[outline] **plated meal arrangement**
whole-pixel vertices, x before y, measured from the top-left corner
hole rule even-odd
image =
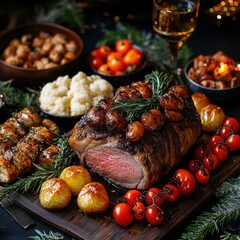
[[[239,122],[235,117],[226,116],[222,108],[217,105],[203,92],[199,91],[191,93],[186,86],[179,84],[173,75],[157,70],[153,70],[140,79],[116,87],[101,73],[104,63],[110,69],[110,73],[116,78],[133,73],[140,65],[144,57],[142,52],[125,38],[116,43],[115,50],[101,46],[91,52],[91,67],[96,70],[92,76],[80,70],[73,75],[63,74],[50,81],[42,83],[37,100],[39,112],[27,106],[14,114],[0,125],[0,198],[9,197],[18,205],[39,216],[50,224],[68,233],[73,237],[85,239],[118,239],[122,238],[141,239],[148,237],[153,238],[163,238],[168,236],[208,200],[217,186],[237,171],[240,147]],[[188,77],[199,84],[203,84],[233,88],[239,84],[239,74],[232,59],[220,53],[211,57],[198,56],[186,70]],[[31,63],[27,62],[31,48],[43,43],[44,39],[57,39],[57,45],[50,47],[60,55],[61,49],[65,49],[58,61],[60,65],[70,51],[77,57],[78,44],[71,39],[62,45],[61,41],[66,40],[63,35],[46,35],[42,31],[34,40],[29,35],[21,35],[27,45],[18,45],[23,39],[15,39],[4,51],[4,62],[15,65],[17,60],[23,60],[20,53],[24,53],[25,62],[21,61],[17,66],[23,68],[37,67],[40,60],[42,68],[56,68],[56,62],[49,54],[47,58],[53,61],[45,64],[39,59]],[[228,65],[233,72],[230,80],[222,77],[220,69],[205,71],[207,61],[219,68],[216,58]],[[74,124],[69,132],[65,133],[58,125],[56,118],[64,120],[65,117],[76,117]],[[125,56],[133,49],[140,55],[138,60],[127,65]],[[111,52],[114,60],[108,59],[110,52],[101,61],[92,56],[106,49]],[[112,61],[122,61],[122,69],[114,71]],[[9,54],[14,49],[14,55]]]

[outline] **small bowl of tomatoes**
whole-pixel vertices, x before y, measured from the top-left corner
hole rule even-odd
[[[99,75],[103,78],[110,82],[114,87],[118,87],[123,85],[127,85],[134,81],[141,76],[142,72],[147,65],[147,60],[146,55],[142,49],[139,46],[135,45],[130,41],[126,39],[119,39],[115,44],[111,45],[102,45],[95,49],[91,51],[89,58],[89,63],[91,68],[94,73]]]

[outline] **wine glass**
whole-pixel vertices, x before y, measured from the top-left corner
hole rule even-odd
[[[177,59],[179,50],[183,44],[190,36],[195,29],[199,10],[200,0],[153,0],[153,11],[152,15],[153,27],[154,31],[162,38],[165,39],[171,53],[171,66],[176,72],[177,68]]]

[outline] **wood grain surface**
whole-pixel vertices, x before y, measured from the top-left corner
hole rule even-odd
[[[129,227],[121,227],[116,224],[112,218],[111,212],[113,207],[116,202],[120,201],[125,191],[115,188],[102,179],[99,179],[105,186],[109,194],[111,202],[111,206],[108,212],[101,216],[87,216],[81,213],[77,206],[76,198],[72,198],[71,202],[64,210],[55,212],[47,211],[41,206],[37,195],[28,194],[16,194],[12,197],[15,203],[31,213],[37,216],[45,222],[77,239],[82,239],[93,240],[97,239],[106,240],[129,239],[133,240],[138,239],[172,239],[175,233],[185,226],[187,221],[194,218],[199,215],[206,205],[211,205],[211,201],[213,201],[214,190],[222,183],[229,178],[239,175],[240,171],[240,155],[231,155],[226,162],[220,164],[216,172],[212,174],[210,183],[205,186],[197,185],[195,192],[193,195],[186,197],[181,197],[180,201],[175,205],[164,205],[163,208],[165,215],[165,220],[160,226],[150,226],[145,220],[141,221],[134,221]],[[157,183],[159,187],[162,184]]]

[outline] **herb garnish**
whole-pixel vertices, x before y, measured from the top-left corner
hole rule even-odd
[[[131,122],[140,117],[142,113],[143,113],[151,109],[158,109],[159,107],[158,97],[163,94],[167,92],[168,89],[170,84],[173,80],[173,76],[164,72],[159,72],[157,69],[156,71],[152,71],[152,73],[148,74],[145,76],[145,80],[149,82],[152,86],[152,97],[147,99],[130,99],[122,101],[114,102],[111,106],[112,109],[117,110],[123,111],[125,112],[127,116],[126,117],[127,121]]]

